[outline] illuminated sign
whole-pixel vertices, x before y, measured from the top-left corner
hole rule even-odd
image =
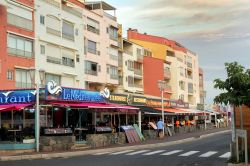
[[[36,91],[34,90],[12,90],[8,91],[0,91],[0,104],[6,104],[23,103],[28,103],[35,102],[36,96]]]

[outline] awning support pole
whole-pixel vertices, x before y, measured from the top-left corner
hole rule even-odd
[[[139,110],[138,115],[138,122],[140,133],[142,131],[141,128],[141,110]]]

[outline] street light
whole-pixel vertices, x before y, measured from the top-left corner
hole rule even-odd
[[[36,88],[36,103],[35,120],[35,135],[36,147],[36,151],[39,152],[39,145],[40,129],[40,113],[39,100],[39,96],[40,92],[39,91],[40,85],[39,80],[36,73],[38,72],[36,71],[38,71],[40,78],[41,84],[43,84],[43,82],[45,79],[45,71],[40,69],[41,70],[37,70],[34,68],[30,68],[29,70],[32,83],[34,83],[34,84]]]
[[[157,85],[158,83],[158,88],[160,89],[161,93],[161,98],[162,112],[162,119],[164,125],[164,114],[163,99],[163,95],[164,91],[166,88],[166,82],[163,80],[158,80]],[[163,137],[164,135],[165,131],[164,133],[165,127],[163,127]]]
[[[205,118],[204,123],[204,128],[206,131],[206,119],[207,117],[205,111],[205,101],[206,95],[206,91],[203,91],[203,109],[205,117],[204,115]]]

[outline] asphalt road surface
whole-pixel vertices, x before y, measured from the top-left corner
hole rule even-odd
[[[230,150],[229,146],[230,140],[230,133],[225,133],[217,135],[196,140],[192,142],[183,143],[176,145],[169,146],[157,148],[134,150],[129,149],[121,151],[109,152],[102,153],[98,153],[94,154],[75,157],[65,158],[55,158],[51,159],[49,158],[41,160],[30,160],[12,161],[0,162],[0,166],[227,166],[227,161],[230,156]]]

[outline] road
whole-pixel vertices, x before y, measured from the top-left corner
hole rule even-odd
[[[108,152],[108,148],[106,153],[94,153],[96,154],[67,158],[63,158],[36,160],[30,160],[12,161],[0,162],[0,166],[222,166],[227,165],[227,160],[230,156],[229,147],[230,137],[230,133],[224,133],[217,135],[199,139],[191,142],[157,148],[140,149],[136,150],[127,149],[122,151]]]

